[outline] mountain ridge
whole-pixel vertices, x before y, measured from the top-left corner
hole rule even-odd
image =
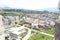
[[[37,12],[37,10],[40,11],[44,11],[45,10],[50,12],[54,12],[58,13],[58,9],[56,8],[46,8],[42,9],[36,9]],[[8,6],[0,6],[0,8],[5,9],[24,9],[22,8],[12,8]],[[27,8],[26,10],[28,10]]]

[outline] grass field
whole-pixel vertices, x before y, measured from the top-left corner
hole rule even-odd
[[[29,39],[30,40],[53,40],[55,38],[52,37],[41,34],[36,34],[32,35]]]
[[[46,31],[46,33],[51,34],[53,35],[55,32],[55,28],[51,28],[51,29]]]
[[[20,12],[0,12],[0,15],[7,16],[17,16],[24,15],[22,16],[26,15]]]

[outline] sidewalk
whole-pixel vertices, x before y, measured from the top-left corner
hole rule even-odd
[[[28,29],[29,30],[27,35],[22,39],[24,40],[28,40],[31,35],[31,31],[32,30]]]

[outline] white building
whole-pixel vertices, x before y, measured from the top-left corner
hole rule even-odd
[[[22,33],[25,32],[25,27],[21,26],[23,27],[14,27],[9,30],[10,31],[9,38],[11,40],[13,39],[20,40]]]
[[[38,28],[38,24],[36,23],[32,23],[31,26],[32,24],[32,28]]]
[[[52,26],[56,25],[55,24],[55,22],[51,21],[50,24]]]
[[[5,40],[4,30],[3,21],[2,20],[3,16],[0,15],[0,40]]]

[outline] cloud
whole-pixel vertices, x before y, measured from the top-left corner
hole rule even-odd
[[[6,5],[13,8],[18,8],[31,9],[39,9],[52,7],[57,7],[58,5],[58,0],[0,0],[0,6]]]

